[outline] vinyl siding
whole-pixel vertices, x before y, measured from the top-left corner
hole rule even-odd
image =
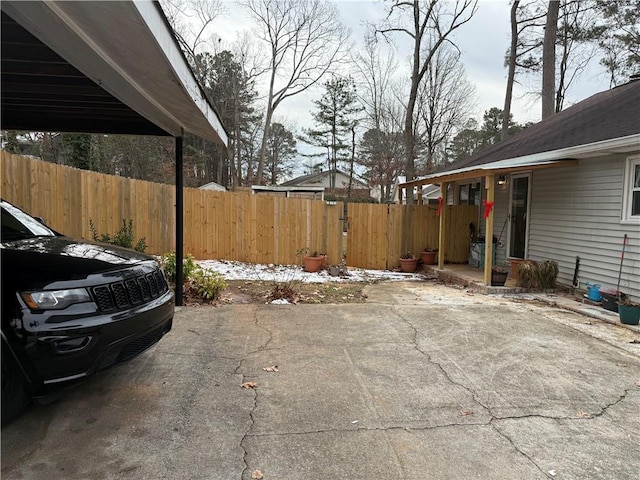
[[[617,286],[624,233],[628,235],[620,285],[620,289],[640,301],[640,225],[621,224],[624,170],[627,154],[582,160],[577,167],[555,168],[533,171],[532,186],[528,257],[537,261],[552,259],[558,262],[560,271],[559,282],[568,286],[572,283],[576,256],[580,257],[579,279],[582,289],[586,281],[599,284],[604,288],[613,288]]]

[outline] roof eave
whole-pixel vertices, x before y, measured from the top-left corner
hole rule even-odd
[[[609,154],[624,153],[640,149],[640,133],[628,136],[612,139],[545,152],[491,162],[479,165],[432,174],[417,180],[410,181],[399,185],[400,188],[410,188],[436,182],[444,182],[455,181],[484,176],[495,173],[503,174],[542,168],[563,167],[574,165],[581,159],[590,158]]]

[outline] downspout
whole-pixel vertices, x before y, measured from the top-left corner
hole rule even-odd
[[[176,275],[175,302],[176,306],[182,306],[183,302],[183,259],[184,239],[183,220],[184,222],[183,209],[184,204],[183,197],[183,137],[179,136],[175,138],[175,151],[176,199],[175,225],[176,243],[175,255]]]

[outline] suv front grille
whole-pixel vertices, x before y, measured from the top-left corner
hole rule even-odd
[[[100,310],[104,312],[108,312],[125,309],[159,297],[168,290],[168,286],[160,270],[156,268],[153,272],[120,282],[116,282],[109,284],[93,287],[92,291],[94,299]]]

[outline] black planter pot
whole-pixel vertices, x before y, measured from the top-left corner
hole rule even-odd
[[[491,274],[491,286],[504,286],[508,276],[508,271],[500,269],[493,268]]]

